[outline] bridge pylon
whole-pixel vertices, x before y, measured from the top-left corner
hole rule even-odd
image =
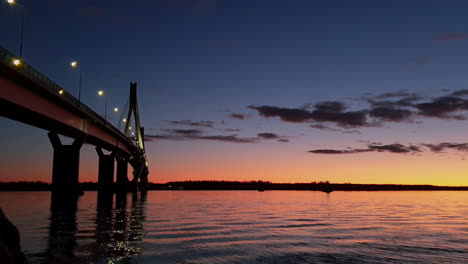
[[[132,189],[135,190],[146,191],[147,186],[148,182],[148,174],[149,174],[147,161],[146,156],[144,140],[144,128],[140,124],[139,112],[138,108],[137,95],[137,82],[130,82],[130,90],[129,109],[125,125],[124,132],[125,136],[129,132],[132,115],[135,121],[135,132],[137,144],[137,151],[130,157],[129,162],[133,168],[133,172]]]

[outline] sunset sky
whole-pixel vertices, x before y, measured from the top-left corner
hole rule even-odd
[[[101,115],[104,111],[103,101],[95,92],[101,89],[106,90],[110,119],[116,125],[120,116],[110,110],[114,107],[123,108],[128,98],[130,81],[137,81],[141,120],[147,135],[146,145],[151,182],[182,180],[265,180],[275,182],[306,182],[327,180],[333,182],[454,185],[468,185],[468,89],[468,1],[460,0],[293,0],[143,0],[139,2],[107,0],[54,0],[34,1],[26,0],[25,6],[24,60],[74,95],[78,94],[78,72],[69,67],[70,60],[80,61],[83,78],[82,101]],[[53,149],[44,131],[2,117],[0,181],[32,180],[51,181]],[[0,46],[18,54],[21,10],[19,6],[11,7],[3,0],[0,6]],[[96,181],[98,157],[92,145],[82,147],[80,181]]]

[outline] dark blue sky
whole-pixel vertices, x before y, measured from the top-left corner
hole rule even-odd
[[[312,149],[343,149],[359,147],[362,142],[385,144],[434,144],[451,141],[463,144],[462,129],[468,128],[461,120],[445,115],[466,111],[462,108],[435,114],[412,101],[411,119],[382,117],[371,125],[371,113],[364,123],[353,123],[341,116],[332,118],[314,115],[298,122],[284,119],[284,108],[317,110],[313,104],[325,101],[342,102],[348,111],[369,111],[373,106],[363,98],[398,92],[403,97],[413,94],[420,95],[420,104],[468,87],[466,51],[468,47],[468,1],[444,1],[324,0],[310,1],[210,0],[94,1],[25,1],[26,13],[24,59],[73,94],[77,93],[78,76],[67,65],[72,60],[81,61],[83,76],[83,101],[98,112],[102,112],[102,100],[96,96],[97,89],[107,90],[109,106],[123,106],[128,96],[129,81],[138,81],[141,117],[148,133],[158,136],[181,135],[183,129],[199,129],[187,139],[148,142],[148,152],[156,164],[186,163],[183,158],[196,162],[196,157],[203,156],[198,164],[214,162],[207,153],[225,153],[228,159],[254,151],[257,155],[250,156],[252,177],[269,179],[269,174],[257,172],[273,169],[254,165],[259,154],[269,156],[265,161],[281,165],[282,158],[267,155],[284,152],[286,157],[300,161],[298,173],[286,165],[276,170],[286,175],[273,177],[279,181],[303,180],[307,171],[316,174],[314,163],[318,156],[306,152]],[[9,7],[5,2],[0,5],[1,45],[17,54],[19,44],[19,8]],[[44,132],[1,119],[0,124],[12,134],[34,135],[44,149],[48,143]],[[184,173],[168,166],[163,169],[153,168],[154,181],[191,178],[190,173]],[[392,182],[392,180],[371,177],[376,170],[356,171],[351,174],[365,173],[369,178],[339,178],[340,171],[323,173],[326,177],[344,181]],[[233,135],[237,138],[253,138],[256,144],[244,144],[240,147],[219,137]],[[214,122],[209,126],[183,125],[168,122],[182,120]],[[204,174],[208,178],[222,178],[223,171],[214,169]],[[271,141],[257,134],[272,133],[285,142]],[[185,171],[197,171],[195,178],[203,178],[196,165],[186,165]],[[3,137],[2,141],[13,153],[21,150]],[[267,113],[258,106],[275,106],[279,112]],[[245,163],[227,162],[234,170]],[[454,128],[449,131],[436,130],[447,126]],[[378,152],[357,155],[386,155]],[[422,157],[415,164],[429,162]],[[422,177],[412,182],[426,182]],[[243,119],[229,117],[234,113]]]

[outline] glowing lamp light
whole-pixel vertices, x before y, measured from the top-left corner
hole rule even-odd
[[[105,95],[104,94],[104,92],[105,91],[102,90],[98,91],[98,95],[101,96]]]
[[[118,107],[115,107],[114,110],[114,112],[118,112],[119,111]]]
[[[10,4],[15,4],[16,3],[15,0],[7,0],[7,3]]]
[[[125,123],[127,120],[125,117],[122,121]]]
[[[15,66],[20,66],[21,64],[21,60],[19,59],[13,59],[13,61],[12,61]]]
[[[58,94],[59,93],[61,96],[64,92],[64,91],[63,89],[59,90]]]
[[[131,128],[133,127],[129,127],[129,130],[133,129]]]
[[[69,64],[72,65],[70,66],[74,68],[78,66],[78,62],[77,61],[73,61]]]

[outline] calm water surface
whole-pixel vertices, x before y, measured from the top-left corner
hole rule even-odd
[[[468,263],[468,192],[334,192],[330,194],[310,191],[152,191],[145,197],[126,195],[97,206],[97,192],[88,192],[80,198],[76,209],[55,211],[50,211],[50,194],[46,192],[0,192],[0,205],[11,220],[20,229],[23,249],[31,263],[261,263]]]

